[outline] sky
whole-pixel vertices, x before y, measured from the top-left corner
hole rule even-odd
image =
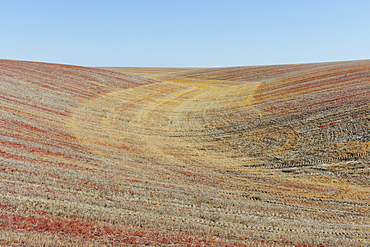
[[[370,0],[103,0],[0,0],[0,58],[5,59],[34,61],[89,66],[144,67],[217,67],[284,64],[357,60],[370,58]]]

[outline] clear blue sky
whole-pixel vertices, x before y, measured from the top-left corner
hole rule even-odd
[[[370,59],[370,0],[103,0],[0,0],[0,58],[7,59],[38,61],[88,66],[132,66],[175,67],[194,66],[199,67],[298,63]]]

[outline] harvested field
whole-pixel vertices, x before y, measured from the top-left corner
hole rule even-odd
[[[191,68],[165,68],[157,67],[159,68],[137,67],[98,67],[98,68],[106,70],[115,71],[115,72],[124,73],[141,76],[147,76],[147,77],[160,75],[164,74],[181,72],[195,70]]]
[[[0,245],[41,246],[146,246],[370,246],[370,158],[370,60],[360,61],[291,65],[199,69],[133,68],[115,68],[109,70],[62,65],[17,61],[0,60]]]

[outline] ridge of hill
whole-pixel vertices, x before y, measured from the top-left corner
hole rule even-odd
[[[197,69],[193,68],[175,68],[167,67],[169,68],[155,67],[96,67],[100,69],[108,70],[120,73],[130,74],[134,75],[143,76],[147,77],[160,75],[162,74],[175,73],[187,71],[192,71]]]
[[[138,68],[114,68],[110,71],[96,68],[6,60],[0,60],[0,244],[7,245],[16,244],[32,246],[121,245],[190,246],[356,246],[370,244],[369,130],[370,122],[370,60],[311,64],[198,69]]]

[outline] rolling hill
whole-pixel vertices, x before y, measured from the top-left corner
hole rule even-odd
[[[93,68],[0,59],[0,245],[49,246],[103,245],[134,246],[361,246],[370,244],[370,159],[370,60],[326,63],[222,68]]]

